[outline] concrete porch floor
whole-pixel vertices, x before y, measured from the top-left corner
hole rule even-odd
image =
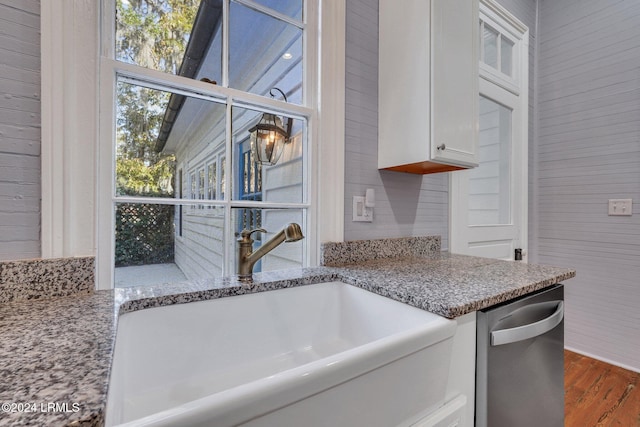
[[[146,285],[172,283],[182,282],[187,280],[187,278],[176,264],[172,263],[155,264],[139,266],[119,267],[115,268],[115,287],[128,287]]]

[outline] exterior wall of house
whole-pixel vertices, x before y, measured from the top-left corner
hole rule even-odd
[[[40,4],[39,0],[0,0],[0,95],[0,168],[0,260],[12,260],[39,257],[41,252],[40,231],[40,139]]]
[[[303,190],[302,178],[303,174],[302,147],[303,147],[302,135],[299,134],[292,138],[292,142],[285,146],[285,150],[279,162],[275,165],[263,168],[263,199],[272,202],[291,202],[294,195],[301,195]],[[262,271],[301,267],[303,262],[303,241],[282,244],[263,258],[261,265]],[[295,222],[301,225],[305,223],[302,211],[298,210],[284,210],[266,209],[262,211],[263,219],[262,225],[268,232],[262,236],[263,241],[270,239],[289,223]]]
[[[640,42],[640,3],[633,1],[605,0],[541,0],[540,5],[540,29],[539,33],[537,158],[534,168],[537,172],[538,186],[536,213],[539,217],[538,260],[542,263],[576,267],[577,275],[566,286],[566,346],[640,371],[640,341],[637,334],[640,321],[640,202]],[[633,198],[633,216],[608,216],[608,198]]]
[[[224,210],[219,208],[186,204],[176,208],[175,225],[175,262],[189,280],[210,277],[215,277],[223,275],[224,257]],[[218,176],[218,185],[220,185],[222,170],[221,166],[224,162],[224,107],[214,107],[213,111],[205,110],[205,114],[212,121],[200,121],[199,125],[189,127],[188,131],[179,137],[181,142],[175,154],[176,160],[177,181],[182,177],[182,183],[176,182],[176,195],[185,198],[209,198],[205,188],[200,194],[200,172],[205,173],[204,182],[207,183],[208,166],[215,162]],[[216,192],[216,198],[223,198],[218,188]],[[177,137],[178,132],[175,128],[173,137]],[[185,101],[185,107],[194,100]]]
[[[184,205],[182,209],[182,219],[176,214],[175,262],[188,279],[222,276],[224,261],[224,209],[202,206]],[[292,138],[292,142],[286,146],[278,164],[262,168],[262,199],[271,202],[292,202],[302,191],[302,135],[298,134]],[[215,127],[209,131],[193,132],[197,137],[184,144],[176,154],[178,171],[182,170],[183,179],[181,195],[188,198],[191,193],[191,180],[193,175],[198,181],[200,170],[204,170],[206,179],[207,166],[217,159],[223,160],[224,148],[218,144],[223,142],[224,133],[218,132],[225,127]],[[283,244],[263,258],[260,265],[261,271],[300,267],[303,260],[303,242]],[[263,209],[261,213],[261,227],[269,231],[261,236],[252,236],[259,242],[268,240],[280,231],[284,225],[293,222],[304,224],[303,212],[296,210]],[[233,223],[238,230],[239,211],[235,209]],[[239,180],[235,180],[233,186],[240,185]],[[195,199],[201,193],[196,189]],[[208,193],[206,189],[203,193],[206,199]],[[221,173],[220,160],[217,169]],[[226,179],[231,179],[231,174],[227,174]],[[218,198],[222,198],[218,188]],[[237,165],[238,159],[234,159]]]
[[[441,235],[443,248],[448,248],[448,218],[449,214],[448,191],[449,183],[448,174],[418,175],[377,170],[378,74],[378,0],[347,0],[346,5],[346,88],[345,182],[345,213],[344,240],[352,240],[423,235]],[[352,222],[352,196],[364,196],[367,187],[376,191],[376,204],[373,223]],[[381,82],[388,85],[394,82]]]
[[[218,277],[223,274],[224,252],[224,218],[218,210],[205,207],[201,209],[196,206],[183,206],[183,236],[176,236],[175,245],[175,262],[189,280],[211,277]]]

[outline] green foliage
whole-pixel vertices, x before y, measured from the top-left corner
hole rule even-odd
[[[117,195],[140,195],[144,192],[158,192],[172,198],[175,169],[175,156],[156,152],[155,146],[170,93],[144,88],[126,83],[119,83],[117,90],[117,143],[116,178]],[[116,56],[119,60],[174,74],[178,72],[186,48],[193,23],[198,8],[199,0],[117,0]]]
[[[156,152],[156,142],[170,94],[166,92],[149,89],[127,83],[119,83],[117,87],[116,143],[116,190],[119,195],[139,196],[172,197],[175,171],[175,156]],[[188,42],[189,36],[200,0],[117,0],[116,56],[118,60],[177,75]],[[140,204],[118,204],[116,211],[116,267],[169,262],[174,262],[174,237],[173,223],[175,207],[166,205]]]
[[[169,97],[167,93],[126,84],[119,84],[117,93],[118,101],[118,106],[116,123],[117,127],[117,139],[116,183],[118,195],[139,195],[143,192],[161,192],[170,198],[173,193],[172,183],[175,171],[175,156],[156,152],[155,147],[156,141],[162,121],[164,111]]]
[[[159,197],[172,197],[172,181],[175,170],[173,156],[168,156],[160,159],[157,163],[147,166],[139,158],[127,158],[119,159],[116,165],[117,183],[116,181],[117,189],[119,195],[139,196],[150,193],[154,193],[159,195]]]
[[[174,228],[173,224],[175,207],[168,205],[118,204],[116,211],[116,233],[115,266],[118,267],[164,263],[174,262]]]
[[[170,73],[177,74],[197,11],[200,0],[117,0],[116,4],[118,13],[116,45],[117,59]]]

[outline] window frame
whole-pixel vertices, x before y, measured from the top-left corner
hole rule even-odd
[[[105,0],[103,4],[102,37],[102,55],[100,59],[100,80],[103,94],[111,88],[113,94],[101,98],[101,110],[108,113],[100,115],[101,165],[104,173],[99,180],[99,185],[106,187],[108,181],[110,191],[99,191],[102,201],[98,217],[98,229],[106,236],[112,228],[114,218],[111,214],[118,203],[189,204],[191,213],[195,214],[206,205],[223,207],[225,214],[224,222],[225,238],[223,276],[232,275],[235,256],[235,228],[233,224],[233,208],[266,208],[301,209],[306,213],[303,228],[309,223],[309,214],[314,205],[310,195],[313,175],[316,171],[311,160],[317,150],[314,136],[307,134],[307,143],[303,151],[303,199],[301,203],[271,203],[234,199],[231,189],[233,176],[239,165],[235,160],[231,112],[234,107],[251,108],[266,112],[289,116],[306,122],[311,129],[317,113],[312,106],[315,102],[316,70],[317,45],[315,38],[306,36],[315,28],[312,23],[317,15],[313,1],[305,2],[305,21],[296,23],[304,31],[303,42],[303,105],[292,104],[228,87],[228,63],[226,59],[229,48],[228,28],[230,3],[234,1],[279,19],[283,18],[280,14],[250,0],[223,0],[223,60],[222,85],[213,85],[196,80],[122,62],[115,59],[115,0]],[[125,81],[154,89],[164,90],[222,104],[226,109],[225,151],[225,171],[232,171],[227,176],[224,192],[219,200],[206,200],[204,190],[201,186],[201,172],[206,168],[204,161],[189,167],[190,186],[191,192],[189,199],[168,199],[118,196],[114,189],[115,157],[115,89],[118,81]],[[98,273],[100,282],[113,283],[115,239],[113,235],[110,239],[101,239],[98,248]],[[303,267],[311,264],[310,248],[317,246],[316,233],[308,233],[304,246]],[[285,22],[292,23],[293,19],[287,18]]]
[[[519,97],[521,91],[521,87],[529,82],[523,82],[523,76],[521,52],[523,25],[519,22],[512,19],[508,19],[503,12],[502,8],[488,2],[481,2],[481,6],[483,10],[480,19],[480,37],[479,68],[480,76],[510,92]],[[497,41],[497,68],[492,67],[484,62],[484,50],[483,29],[485,24],[487,25],[498,34]],[[512,75],[507,75],[501,71],[501,41],[502,37],[508,40],[512,43]]]
[[[113,0],[90,2],[72,0],[59,5],[52,2],[43,2],[41,10],[42,177],[42,209],[41,220],[42,258],[96,256],[96,289],[112,289],[113,269],[103,259],[104,246],[114,247],[114,223],[101,217],[106,205],[111,207],[110,174],[111,144],[100,144],[105,137],[113,136],[101,126],[104,115],[114,115],[114,89],[115,74],[100,72],[107,55],[101,29],[112,21],[105,12]],[[315,74],[315,86],[306,94],[313,97],[314,120],[308,131],[317,149],[308,160],[313,167],[309,200],[315,202],[308,215],[307,233],[316,241],[309,248],[310,265],[317,265],[320,260],[319,242],[342,241],[344,234],[344,148],[346,0],[303,0],[316,9],[316,20],[308,20],[309,32],[317,44],[315,67],[307,67],[307,71]],[[235,96],[234,89],[219,88],[213,93],[209,84],[194,82],[199,92],[211,96]],[[278,102],[248,97],[255,104],[278,112]],[[118,71],[135,75],[124,63],[119,63]],[[148,79],[154,81],[152,72]]]

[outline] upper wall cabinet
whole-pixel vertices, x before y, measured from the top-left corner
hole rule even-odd
[[[378,168],[421,174],[458,170],[477,166],[478,112],[478,0],[380,0],[379,33],[379,116]]]

